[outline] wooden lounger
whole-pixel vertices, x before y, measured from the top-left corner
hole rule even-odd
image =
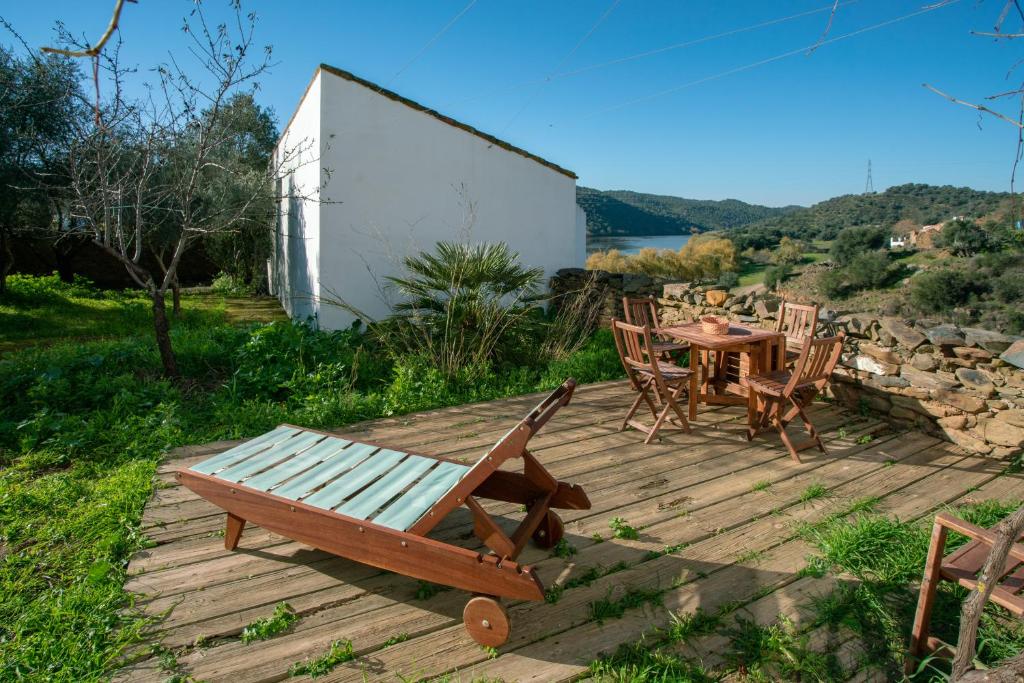
[[[545,549],[558,543],[564,530],[560,518],[550,508],[589,509],[590,503],[582,488],[555,480],[526,448],[529,439],[571,398],[576,383],[570,378],[538,405],[472,466],[438,457],[410,453],[377,444],[358,442],[314,430],[285,425],[175,474],[179,482],[227,512],[225,548],[234,550],[247,521],[289,538],[350,559],[418,579],[454,586],[477,594],[463,611],[466,628],[476,641],[491,647],[506,642],[510,630],[508,616],[497,597],[543,600],[544,586],[531,568],[514,562],[529,538]],[[429,532],[453,510],[464,505],[472,512],[475,534],[491,551],[490,555],[426,537]],[[509,536],[484,510],[476,498],[486,498],[525,505],[528,511],[516,530]],[[511,458],[523,458],[522,472],[499,470],[500,465]]]

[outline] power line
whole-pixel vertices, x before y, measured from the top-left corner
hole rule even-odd
[[[400,68],[395,73],[384,86],[387,87],[424,54],[464,15],[476,4],[477,0],[470,0],[470,2],[459,12],[443,27]]]
[[[633,54],[559,73],[554,73],[545,78],[522,81],[493,90],[468,97],[451,100],[446,104],[460,103],[493,96],[504,92],[572,77],[595,70],[642,59],[664,53],[697,45],[794,20],[831,10],[835,5],[831,4],[802,12],[749,25]],[[860,0],[848,0],[840,4],[840,8],[862,1]]]
[[[560,59],[558,63],[531,94],[523,104],[512,116],[499,133],[501,136],[532,102],[546,83],[550,81],[553,75],[580,49],[620,3],[622,0],[613,0],[605,11],[591,27],[583,37],[575,44],[573,48]]]
[[[880,29],[957,3],[961,0],[945,0],[936,4],[927,6],[917,11],[862,28],[852,32],[835,37],[777,55],[708,76],[644,96],[624,101],[614,105],[595,110],[578,118],[589,118],[635,104],[651,100],[702,84],[762,66],[804,53],[812,48],[818,48],[857,36],[871,31]]]

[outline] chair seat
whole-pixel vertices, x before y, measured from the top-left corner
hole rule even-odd
[[[671,381],[688,378],[692,374],[690,369],[682,367],[668,361],[658,360],[657,363],[659,371],[665,380]],[[645,376],[653,376],[653,372],[648,366],[641,366],[637,368],[638,373]]]
[[[749,387],[756,392],[776,396],[781,396],[785,388],[792,376],[792,372],[780,370],[760,375],[747,377],[746,381]],[[797,385],[796,390],[798,391],[804,388],[813,386],[813,382],[807,382]]]
[[[691,346],[687,343],[682,343],[671,341],[653,341],[652,345],[653,351],[657,354],[661,354],[688,350]]]
[[[977,584],[977,576],[986,561],[992,547],[976,540],[966,544],[943,559],[941,566],[941,573],[944,578],[957,583],[969,589],[974,589]],[[1024,616],[1024,596],[1019,595],[1024,586],[1024,565],[1011,556],[1007,560],[1000,575],[1002,580],[992,591],[990,599],[1019,616]]]
[[[402,531],[406,530],[458,482],[471,468],[465,465],[407,453],[290,427],[282,427],[193,466],[194,471],[277,496]]]

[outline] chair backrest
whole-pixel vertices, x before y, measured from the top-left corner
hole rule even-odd
[[[662,379],[657,359],[657,354],[652,352],[653,342],[650,326],[633,325],[614,319],[611,324],[613,335],[620,359],[634,389],[639,389],[639,380],[636,375],[638,371],[643,370],[653,374],[658,385],[662,385]]]
[[[841,333],[839,336],[810,339],[806,341],[794,366],[792,374],[783,392],[783,396],[789,396],[797,386],[812,384],[820,390],[828,383],[841,355],[844,337]]]
[[[653,296],[635,298],[624,296],[622,300],[624,312],[625,320],[627,324],[639,326],[647,326],[656,332],[660,327],[655,300]]]
[[[783,299],[780,304],[776,326],[776,331],[786,334],[787,345],[802,349],[806,340],[814,338],[816,333],[819,309],[818,305],[806,305],[787,302]]]

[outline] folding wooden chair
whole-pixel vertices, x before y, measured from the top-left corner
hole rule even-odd
[[[956,648],[929,634],[929,623],[939,583],[943,580],[957,583],[970,590],[977,588],[978,576],[991,551],[995,537],[990,532],[944,512],[936,516],[933,528],[911,636],[907,669],[909,673],[919,658],[932,653],[942,656],[953,656]],[[1019,539],[1012,547],[997,584],[992,591],[989,599],[1018,617],[1024,617],[1024,597],[1020,594],[1024,585],[1024,548]],[[973,539],[947,556],[943,557],[948,531],[957,532]]]
[[[776,428],[783,442],[795,461],[800,462],[798,452],[816,446],[825,454],[825,446],[806,413],[805,409],[829,382],[842,350],[843,340],[841,336],[807,340],[799,354],[792,371],[780,370],[760,375],[747,377],[746,381],[749,391],[753,392],[757,401],[758,419],[748,427],[748,441],[765,428]],[[795,416],[800,417],[810,437],[809,441],[794,445],[786,433],[786,427]]]
[[[422,580],[453,586],[475,593],[464,611],[465,626],[475,641],[491,647],[505,643],[510,631],[509,617],[497,597],[544,600],[544,587],[532,568],[514,562],[530,537],[543,548],[555,546],[563,535],[563,524],[552,508],[589,509],[590,503],[582,488],[555,480],[526,448],[528,441],[572,396],[576,382],[570,379],[549,395],[472,466],[450,460],[337,437],[324,432],[286,425],[175,474],[180,482],[227,512],[225,548],[234,549],[247,522],[340,556]],[[452,511],[464,505],[472,512],[475,534],[492,553],[486,554],[426,537],[429,532]],[[510,536],[481,508],[478,497],[525,505],[528,512]],[[498,469],[503,463],[516,457],[524,460],[522,473]]]
[[[657,312],[656,300],[653,296],[634,298],[624,296],[622,300],[626,324],[641,326],[647,326],[651,329],[653,341],[652,347],[655,353],[667,360],[671,360],[671,353],[689,350],[690,346],[688,342],[677,342],[662,332]]]
[[[776,331],[786,334],[786,366],[790,365],[797,359],[807,340],[815,338],[817,328],[819,307],[815,305],[808,305],[789,303],[784,298],[781,302],[777,317]]]
[[[648,435],[644,441],[647,445],[654,439],[666,420],[677,421],[685,432],[691,431],[683,409],[679,406],[678,401],[688,388],[691,371],[664,360],[654,351],[650,327],[631,325],[612,319],[613,336],[624,368],[632,388],[638,394],[620,427],[620,432],[631,426]],[[649,427],[634,418],[642,403],[646,403],[656,421]],[[658,412],[655,401],[662,405],[662,411]]]

